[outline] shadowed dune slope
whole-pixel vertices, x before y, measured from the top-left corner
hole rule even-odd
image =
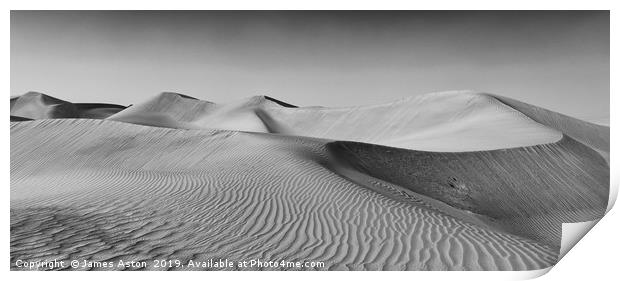
[[[43,119],[66,118],[77,118],[104,119],[126,108],[127,107],[113,104],[93,103],[72,103],[40,93],[34,92],[29,92],[18,97],[11,98],[11,116],[21,117],[29,119]]]
[[[73,103],[74,106],[79,113],[79,118],[96,119],[104,119],[121,111],[127,107],[120,105],[113,104],[95,103]]]
[[[142,126],[106,120],[74,119],[56,119],[11,123],[11,265],[18,259],[86,259],[96,261],[178,259],[183,263],[213,259],[247,260],[251,259],[325,262],[325,267],[302,269],[363,270],[522,270],[546,268],[556,262],[557,249],[542,243],[452,215],[416,193],[404,194],[395,192],[403,187],[369,176],[373,189],[337,174],[342,161],[354,162],[361,158],[373,165],[385,158],[366,159],[363,153],[378,151],[392,158],[389,148],[350,143],[327,144],[326,140],[268,134],[210,130],[183,130]],[[429,183],[444,182],[454,175],[471,189],[471,209],[497,212],[499,217],[509,217],[509,209],[479,206],[478,188],[488,188],[489,179],[466,174],[467,165],[481,165],[475,161],[504,161],[489,159],[486,153],[459,156],[446,162],[448,155],[406,151],[403,157],[418,156],[394,164],[408,165],[410,171],[429,169],[423,180]],[[563,142],[551,147],[525,148],[516,152],[487,152],[492,153],[512,153],[526,161],[537,149],[545,153],[540,160],[551,165],[552,150],[570,159],[571,152],[562,151]],[[396,168],[390,163],[384,163],[376,177],[406,177],[404,165]],[[478,167],[493,180],[501,175],[509,186],[522,184],[504,171]],[[596,195],[583,195],[587,205],[599,206]],[[415,166],[417,157],[425,158],[428,166]],[[549,202],[551,209],[563,209]],[[457,196],[447,191],[446,198]],[[593,179],[584,179],[588,185]]]
[[[526,146],[556,142],[561,138],[561,132],[536,122],[520,112],[500,102],[491,96],[465,92],[443,92],[419,96],[381,105],[338,108],[308,107],[297,108],[269,97],[259,96],[228,104],[218,105],[208,102],[183,98],[175,94],[162,94],[143,104],[129,108],[111,117],[112,120],[149,125],[146,121],[154,115],[164,115],[179,122],[185,128],[191,126],[205,128],[272,133],[364,142],[410,149],[433,151],[474,151]],[[165,127],[175,127],[173,122],[163,124],[154,120],[150,125]]]
[[[562,140],[556,143],[519,148],[477,152],[443,153],[417,151],[353,142],[335,142],[328,144],[329,150],[339,159],[351,167],[361,172],[406,188],[414,192],[434,198],[454,207],[482,215],[504,227],[511,232],[559,247],[561,236],[561,223],[588,221],[601,218],[605,214],[609,193],[609,165],[597,152],[565,135]]]
[[[10,117],[10,121],[13,122],[26,121],[30,121],[34,119],[32,119],[16,116],[11,115]]]

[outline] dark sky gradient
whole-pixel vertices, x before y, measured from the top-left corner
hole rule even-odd
[[[255,11],[210,12],[193,11],[11,11],[11,95],[17,95],[32,90],[75,102],[105,102],[125,104],[139,102],[162,91],[173,91],[216,102],[225,102],[263,93],[296,105],[346,106],[387,102],[403,97],[445,90],[472,89],[511,97],[581,118],[601,118],[609,115],[609,13],[605,11],[504,11],[475,12],[429,11],[287,12]]]

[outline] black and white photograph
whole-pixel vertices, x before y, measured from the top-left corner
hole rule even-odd
[[[10,271],[546,271],[553,267],[611,208],[616,196],[610,185],[610,10],[10,10],[10,189]],[[578,234],[569,235],[571,224]]]

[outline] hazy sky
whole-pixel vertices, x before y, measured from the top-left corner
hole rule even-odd
[[[609,15],[608,11],[478,12],[420,11],[308,12],[235,11],[231,12],[167,11],[11,11],[11,95],[17,95],[30,91],[38,91],[73,102],[104,102],[126,104],[139,102],[162,91],[173,91],[216,102],[225,102],[253,95],[268,95],[296,105],[346,106],[387,102],[404,97],[445,90],[472,89],[511,97],[581,118],[599,118],[609,115]]]

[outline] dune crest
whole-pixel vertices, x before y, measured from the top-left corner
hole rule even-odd
[[[73,103],[56,98],[51,96],[36,92],[29,92],[25,94],[17,97],[12,97],[10,101],[10,106],[11,116],[16,116],[15,121],[23,121],[35,119],[75,118],[104,119],[126,108],[127,107],[113,104],[93,103]],[[20,120],[18,118],[24,118]]]
[[[490,95],[511,107],[521,112],[534,120],[551,128],[558,130],[597,151],[609,162],[610,140],[610,127],[592,123],[581,120],[559,113],[509,98],[496,95]]]

